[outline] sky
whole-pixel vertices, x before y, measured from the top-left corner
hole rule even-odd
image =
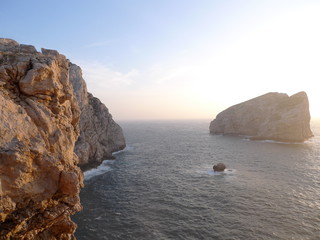
[[[269,92],[283,92],[291,95],[300,91],[305,91],[309,97],[311,116],[320,118],[320,94],[319,90],[320,70],[320,1],[298,0],[198,0],[85,0],[52,1],[30,0],[1,0],[0,37],[11,38],[21,43],[34,45],[38,50],[42,48],[55,49],[82,68],[89,92],[100,99],[108,107],[115,120],[188,119],[214,119],[216,114],[230,106]]]

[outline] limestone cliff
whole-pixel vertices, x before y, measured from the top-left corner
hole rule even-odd
[[[300,92],[289,97],[287,94],[279,93],[269,93],[233,106],[218,114],[214,120],[211,123],[209,128],[211,133],[215,134],[244,135],[251,136],[252,139],[265,139],[289,142],[302,142],[313,136],[310,126],[310,121],[309,104],[307,94],[304,92]]]
[[[87,90],[86,84],[82,77],[82,73],[81,68],[74,64],[70,64],[70,79],[74,89],[81,111],[79,127],[80,127],[80,135],[76,143],[75,152],[79,158],[79,164],[82,168],[99,163],[103,160],[112,158],[112,153],[121,150],[125,148],[125,141],[121,127],[113,120],[111,115],[106,107],[99,99],[92,96]]]
[[[0,38],[0,239],[73,239],[76,226],[70,219],[70,215],[81,210],[79,198],[79,192],[83,182],[83,175],[77,165],[83,166],[91,162],[98,162],[103,159],[112,157],[112,152],[123,149],[125,145],[122,129],[113,120],[107,108],[99,100],[88,93],[79,67],[69,62],[65,57],[54,50],[42,49],[41,54],[33,46],[20,44],[13,40]]]
[[[56,51],[43,49],[41,54],[32,46],[19,44],[11,39],[0,39],[0,193],[0,239],[72,239],[76,226],[70,219],[70,215],[80,210],[79,191],[83,181],[82,173],[77,166],[78,159],[74,152],[74,146],[79,134],[78,124],[80,113],[78,103],[69,80],[69,61]]]

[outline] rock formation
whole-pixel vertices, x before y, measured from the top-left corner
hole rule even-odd
[[[223,172],[224,171],[226,167],[224,163],[219,163],[215,165],[214,164],[213,169],[214,171]]]
[[[0,239],[73,239],[76,226],[70,219],[70,215],[81,210],[79,198],[79,192],[83,182],[83,174],[77,166],[79,160],[74,151],[76,141],[81,133],[77,152],[80,156],[81,161],[86,163],[89,159],[109,157],[113,151],[119,150],[125,146],[121,128],[115,123],[105,107],[100,101],[87,93],[85,83],[82,78],[80,68],[70,63],[65,57],[54,50],[42,49],[41,54],[33,46],[20,44],[13,40],[0,38]],[[79,122],[81,109],[80,127]]]
[[[64,56],[55,51],[42,49],[42,53],[37,52],[33,46],[23,45],[8,39],[0,39],[0,175],[0,239],[71,239],[76,226],[70,219],[70,215],[80,210],[79,191],[82,181],[82,174],[77,165],[78,159],[74,152],[74,145],[79,133],[78,124],[80,113],[77,101],[74,95],[72,86],[69,80],[69,62]]]
[[[91,165],[95,165],[99,163],[103,160],[112,158],[112,153],[121,150],[125,148],[125,141],[121,127],[113,120],[111,115],[106,107],[99,99],[92,96],[87,90],[86,84],[82,77],[82,73],[81,68],[74,64],[70,64],[70,80],[73,86],[79,105],[81,113],[79,126],[80,128],[80,135],[76,143],[75,152],[79,158],[79,166],[85,168]]]
[[[287,94],[281,93],[269,93],[233,106],[218,114],[214,120],[211,123],[209,128],[211,133],[215,134],[238,135],[244,135],[249,136],[253,139],[266,139],[287,142],[302,142],[313,136],[310,126],[310,121],[309,104],[307,94],[304,92],[300,92],[289,97]]]

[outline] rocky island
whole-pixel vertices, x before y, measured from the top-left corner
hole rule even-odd
[[[121,128],[114,122],[107,108],[96,98],[87,92],[86,84],[82,78],[81,69],[56,51],[44,49],[39,53],[33,46],[20,44],[13,40],[0,38],[0,239],[74,239],[76,224],[71,221],[70,216],[82,209],[78,194],[83,184],[83,175],[78,165],[84,166],[94,161],[99,162],[106,158],[111,157],[112,152],[125,148],[125,143]]]
[[[211,134],[238,135],[243,135],[248,136],[252,139],[261,140],[272,140],[286,142],[302,142],[312,137],[313,134],[310,128],[310,121],[309,104],[307,94],[304,92],[300,92],[291,96],[281,93],[272,92],[266,94],[228,108],[217,115],[215,119],[211,123],[209,128]]]

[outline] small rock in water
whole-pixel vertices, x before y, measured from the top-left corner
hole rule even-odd
[[[214,164],[213,169],[214,171],[223,172],[224,171],[226,167],[224,163],[219,163],[215,165]]]

